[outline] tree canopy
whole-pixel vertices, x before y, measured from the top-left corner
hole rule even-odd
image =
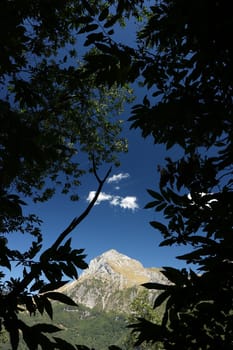
[[[105,88],[115,88],[140,79],[147,92],[142,102],[133,106],[130,119],[132,128],[140,128],[144,137],[153,136],[155,144],[165,144],[168,149],[175,148],[179,150],[176,160],[166,157],[166,165],[159,166],[160,180],[158,188],[147,190],[153,199],[145,207],[163,213],[164,222],[152,221],[151,225],[163,235],[162,245],[188,245],[191,252],[177,258],[197,266],[195,270],[164,267],[164,274],[173,283],[169,285],[148,284],[144,287],[163,291],[155,300],[155,309],[165,302],[166,308],[160,325],[144,319],[134,325],[134,329],[139,332],[137,345],[146,342],[162,343],[165,349],[233,349],[233,337],[232,329],[233,291],[232,178],[232,124],[233,46],[230,38],[233,25],[233,19],[229,1],[208,1],[160,0],[145,4],[146,9],[142,10],[143,1],[81,2],[51,3],[48,11],[47,4],[41,1],[19,7],[22,2],[2,2],[6,15],[0,40],[4,49],[0,69],[4,97],[1,101],[1,116],[2,120],[1,147],[2,198],[5,220],[13,205],[21,206],[20,197],[8,193],[11,184],[15,183],[21,193],[32,195],[32,188],[40,188],[45,175],[57,176],[60,170],[79,177],[81,169],[68,161],[75,158],[73,144],[79,142],[92,158],[94,147],[99,147],[96,161],[97,167],[100,160],[108,160],[116,145],[111,144],[110,134],[119,132],[117,126],[104,123],[103,133],[107,129],[106,144],[99,144],[99,134],[93,132],[100,123],[98,118],[83,119],[82,111],[90,110],[89,95],[92,104]],[[115,25],[132,15],[141,20],[141,28],[137,31],[137,44],[131,47],[117,41],[114,36]],[[70,55],[74,56],[73,43],[75,30],[86,36],[84,42],[89,51],[83,65],[66,67],[67,58],[60,49],[71,45]],[[12,349],[17,349],[16,303],[13,310],[3,310],[7,316],[12,312],[8,328],[12,334]],[[49,313],[50,307],[35,300],[36,307]],[[62,247],[59,254],[70,253],[70,241]],[[1,239],[3,251],[7,252],[5,240]],[[82,125],[86,133],[76,135]],[[7,266],[6,253],[0,263]],[[94,167],[94,171],[101,187],[104,180],[100,180]],[[42,256],[40,263],[47,260],[49,254]],[[74,121],[78,107],[78,127]],[[3,35],[6,27],[9,37]],[[90,89],[86,89],[85,81],[89,84]],[[83,136],[91,137],[91,143]],[[62,348],[58,340],[56,346]],[[64,134],[61,138],[60,128]],[[48,333],[54,329],[47,328]],[[14,287],[10,295],[14,295]]]
[[[2,326],[9,332],[12,349],[17,349],[20,331],[29,349],[36,349],[39,343],[43,349],[62,348],[70,346],[58,338],[51,341],[46,335],[58,331],[56,326],[42,324],[30,328],[18,317],[22,306],[31,314],[37,311],[42,314],[46,312],[52,318],[52,300],[74,305],[70,299],[54,290],[63,285],[67,278],[78,278],[77,268],[83,269],[87,267],[83,249],[73,249],[69,235],[76,226],[87,216],[94,204],[110,171],[101,179],[98,174],[99,167],[104,163],[117,164],[117,153],[127,150],[127,142],[121,136],[121,121],[117,117],[122,110],[124,103],[131,100],[131,92],[126,85],[122,88],[114,85],[110,88],[95,79],[95,74],[87,73],[81,59],[84,54],[83,43],[86,34],[83,29],[89,22],[90,16],[103,13],[107,3],[100,1],[70,1],[66,2],[24,1],[6,1],[0,3],[0,44],[1,48],[0,71],[0,119],[1,123],[0,142],[0,263],[1,267],[0,300],[0,329]],[[81,181],[81,176],[90,170],[96,178],[98,187],[94,199],[81,214],[77,216],[63,232],[59,233],[51,247],[41,253],[43,234],[40,230],[40,218],[33,214],[25,215],[23,210],[28,198],[36,202],[48,200],[59,186],[64,194],[69,193],[72,200],[78,199],[78,187]],[[19,239],[19,233],[32,235],[32,246],[25,252],[10,249],[7,238],[8,233],[15,233]],[[22,267],[22,276],[8,280],[4,279],[4,269],[11,270],[16,263]],[[122,11],[130,14],[131,8],[121,9],[120,2],[117,9],[120,19]],[[85,154],[88,161],[88,167],[84,167],[80,154]],[[88,49],[88,55],[92,56],[96,50]]]
[[[126,149],[126,143],[119,135],[121,129],[120,121],[113,118],[121,111],[123,100],[129,98],[127,89],[122,90],[114,87],[109,90],[102,84],[95,84],[94,75],[87,75],[80,60],[78,32],[82,32],[83,23],[88,19],[89,8],[71,1],[64,4],[51,4],[50,10],[44,2],[36,2],[32,4],[6,1],[1,4],[2,8],[1,12],[5,19],[1,22],[3,34],[0,43],[3,50],[0,75],[1,87],[1,182],[3,192],[13,184],[18,193],[31,196],[36,200],[46,199],[53,194],[55,186],[45,188],[44,183],[44,178],[49,176],[55,185],[60,185],[61,180],[58,175],[63,173],[67,180],[63,180],[62,192],[68,192],[73,183],[76,187],[79,183],[79,179],[85,170],[79,163],[78,152],[85,151],[90,159],[94,153],[96,164],[104,161],[113,162],[115,153]],[[83,40],[80,33],[80,41]],[[34,193],[35,188],[38,193]]]
[[[201,1],[161,0],[147,8],[147,15],[137,35],[137,47],[126,47],[119,42],[118,46],[111,38],[105,38],[104,45],[96,44],[103,52],[96,57],[105,57],[97,68],[103,78],[107,72],[116,72],[105,80],[110,86],[113,82],[132,81],[139,78],[148,92],[141,103],[133,106],[130,119],[132,128],[140,128],[144,137],[153,136],[155,144],[165,144],[168,150],[175,147],[178,151],[176,160],[166,157],[166,165],[159,166],[160,178],[159,188],[148,191],[153,200],[145,206],[163,214],[164,222],[152,221],[151,225],[163,235],[161,246],[189,245],[191,252],[177,258],[196,265],[196,270],[184,269],[180,270],[169,267],[164,267],[164,274],[173,284],[168,286],[149,284],[144,287],[159,289],[164,292],[155,300],[155,307],[166,301],[166,310],[160,326],[144,320],[134,326],[140,332],[138,344],[144,341],[162,342],[165,349],[183,348],[188,349],[232,349],[233,345],[232,322],[233,296],[232,263],[233,259],[232,212],[232,128],[233,48],[230,36],[233,25],[233,18],[227,1]],[[88,59],[87,66],[90,71],[94,70],[93,60]]]
[[[150,103],[146,97],[142,105],[134,107],[131,119],[133,127],[140,127],[144,136],[152,135],[156,143],[165,143],[168,149],[178,144],[183,151],[182,156],[176,160],[167,158],[167,165],[160,169],[160,193],[149,191],[153,199],[147,206],[163,213],[167,224],[151,222],[152,226],[161,232],[164,238],[160,245],[192,245],[193,251],[177,258],[196,265],[197,271],[184,269],[180,271],[173,268],[165,268],[164,274],[175,284],[168,287],[148,285],[147,288],[160,288],[164,291],[155,302],[155,308],[166,299],[166,310],[160,327],[154,326],[152,333],[148,335],[144,324],[138,325],[141,330],[141,340],[162,340],[165,349],[177,349],[177,347],[188,349],[232,349],[232,313],[233,305],[232,294],[233,288],[232,271],[233,252],[232,217],[232,109],[233,65],[232,67],[233,48],[229,35],[233,25],[233,21],[227,2],[194,1],[190,2],[178,1],[161,1],[153,7],[147,24],[139,34],[139,40],[147,48],[145,65],[143,71],[145,85],[154,89],[157,101]]]

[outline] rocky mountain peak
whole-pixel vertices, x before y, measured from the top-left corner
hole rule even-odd
[[[112,249],[95,258],[90,263],[88,269],[85,270],[78,280],[74,281],[63,289],[63,291],[72,297],[77,303],[81,303],[90,308],[97,307],[104,310],[127,310],[132,301],[136,296],[143,283],[150,282],[167,283],[167,281],[159,268],[144,268],[142,264],[138,261],[118,252],[117,250]]]
[[[91,260],[90,264],[88,269],[84,271],[82,277],[86,277],[92,275],[102,275],[102,278],[109,278],[114,275],[122,275],[129,279],[128,272],[134,270],[138,272],[140,269],[140,272],[143,268],[142,264],[138,261],[131,258],[112,249],[105,252],[101,255]]]

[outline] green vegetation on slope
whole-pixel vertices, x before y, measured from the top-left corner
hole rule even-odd
[[[91,349],[100,350],[107,350],[111,344],[119,347],[123,350],[131,350],[135,349],[134,345],[135,339],[127,325],[136,321],[136,317],[145,317],[149,315],[149,319],[153,318],[157,323],[162,318],[161,314],[151,308],[148,302],[148,291],[143,289],[132,303],[131,310],[132,315],[112,311],[108,312],[102,311],[98,308],[90,309],[80,304],[78,307],[68,306],[57,303],[53,303],[54,313],[52,324],[60,328],[60,332],[54,334],[55,337],[59,337],[72,344],[84,345]],[[51,323],[50,317],[46,314],[41,315],[37,313],[31,316],[26,312],[22,312],[20,318],[30,326],[41,323]],[[0,334],[0,346],[1,350],[10,350],[10,344],[6,332],[2,331]],[[154,345],[144,344],[136,349],[148,350],[161,349]],[[27,350],[28,348],[21,338],[18,350]],[[139,313],[140,305],[142,306],[141,311],[144,310],[146,313]]]
[[[62,330],[53,336],[59,336],[59,337],[73,344],[85,345],[91,348],[93,347],[97,350],[103,350],[108,349],[108,346],[112,344],[119,346],[123,346],[124,340],[130,332],[126,327],[126,316],[117,314],[113,312],[101,312],[95,309],[89,309],[81,305],[77,308],[69,306],[65,306],[60,304],[54,304],[54,318],[52,323],[60,328]],[[21,317],[29,325],[41,323],[51,323],[51,321],[47,315],[42,316],[38,314],[30,317],[27,313],[23,313]],[[23,341],[20,342],[19,350],[24,350],[28,349]],[[5,345],[1,344],[1,349],[9,349],[9,343],[5,343]]]

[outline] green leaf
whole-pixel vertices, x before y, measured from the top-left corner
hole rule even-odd
[[[176,238],[172,237],[173,238],[169,238],[162,241],[159,245],[159,247],[171,245],[175,243],[176,242]]]
[[[96,8],[93,2],[92,4],[90,1],[83,0],[82,3],[84,7],[85,8],[86,8],[89,13],[93,16],[96,14]]]
[[[108,45],[100,43],[95,43],[95,46],[100,50],[105,53],[111,53],[111,49]]]
[[[35,311],[35,306],[34,301],[32,296],[25,296],[23,299],[24,302],[26,306],[27,311],[31,314],[30,315],[34,313]]]
[[[35,331],[39,333],[43,332],[44,333],[54,333],[62,330],[58,327],[54,325],[50,324],[43,323],[39,323],[31,327],[31,331]]]
[[[92,33],[88,35],[87,34],[87,38],[84,44],[84,46],[88,46],[94,43],[95,43],[96,46],[98,44],[95,42],[103,40],[103,33],[101,32],[97,32],[99,33]]]
[[[53,338],[56,342],[56,346],[57,345],[59,350],[76,350],[76,346],[75,348],[73,345],[62,339],[57,337],[53,337]]]
[[[48,292],[43,295],[46,296],[46,298],[47,298],[58,301],[65,304],[73,306],[78,306],[71,298],[66,295],[59,292]]]
[[[68,283],[67,279],[65,282],[64,280],[62,281],[57,282],[49,283],[45,285],[40,289],[40,293],[44,293],[46,292],[55,290],[62,287],[63,286]]]
[[[157,229],[162,233],[165,235],[169,234],[168,233],[167,227],[163,224],[159,222],[155,221],[151,221],[153,222],[150,222],[150,224],[153,228]]]
[[[16,325],[15,321],[11,321],[11,325],[7,329],[9,333],[11,346],[12,348],[12,350],[16,350],[18,349],[19,339],[19,330]]]
[[[101,13],[98,18],[100,22],[101,21],[102,21],[106,19],[109,13],[109,9],[107,6]]]
[[[169,201],[170,203],[171,199],[167,191],[161,187],[160,189],[161,193],[163,195],[163,199],[164,197],[166,201],[167,200],[168,203]]]
[[[45,310],[51,319],[53,319],[53,311],[51,302],[47,299],[46,295],[43,295],[43,299],[42,299],[44,307]]]
[[[61,263],[60,266],[62,270],[68,277],[77,279],[78,277],[77,268],[76,270],[75,266],[70,262],[66,263]]]
[[[32,298],[34,298],[34,301],[38,310],[40,314],[43,314],[45,308],[43,300],[43,296],[41,297],[40,295],[36,295]]]
[[[108,28],[114,25],[118,19],[118,17],[116,16],[114,16],[104,24],[105,29],[106,28]]]
[[[4,254],[4,252],[1,252],[2,256],[0,258],[0,266],[2,266],[8,268],[10,271],[11,269],[11,265],[9,260],[7,256],[2,254]]]
[[[98,25],[96,24],[89,24],[85,26],[79,30],[79,34],[80,34],[93,31],[97,29],[98,27]]]
[[[210,250],[204,247],[199,249],[198,249],[192,252],[179,256],[175,257],[178,259],[182,260],[193,261],[201,258],[201,256],[206,255],[208,255],[210,251]]]
[[[147,107],[148,109],[150,106],[150,102],[147,96],[145,95],[143,99],[143,105]]]
[[[90,349],[90,348],[84,345],[76,345],[76,349],[81,350],[93,350],[95,349]]]
[[[71,248],[71,243],[72,239],[70,237],[65,243],[62,248],[64,249],[64,252],[70,252]]]
[[[155,210],[158,212],[159,212],[166,208],[167,207],[167,203],[163,203],[159,205],[157,205]]]
[[[93,18],[90,16],[81,16],[78,18],[78,22],[84,24],[90,23],[93,22]]]
[[[171,267],[163,267],[162,274],[163,272],[164,276],[168,278],[168,280],[176,284],[181,285],[186,284],[187,282],[187,276],[179,270]]]
[[[145,205],[144,209],[147,209],[155,207],[156,205],[160,203],[161,202],[158,202],[157,200],[155,201],[150,202]]]
[[[35,334],[32,336],[31,328],[27,326],[23,330],[23,338],[28,347],[29,350],[34,350],[38,349],[39,341],[38,336],[35,336]]]
[[[147,283],[142,284],[142,286],[148,289],[162,290],[166,290],[170,288],[170,286],[163,284],[151,282]]]
[[[156,308],[160,306],[170,295],[170,291],[164,291],[163,293],[159,294],[155,300],[153,307]]]
[[[156,192],[150,189],[147,189],[147,191],[152,197],[161,202],[162,201],[164,201],[163,195],[162,197],[158,192]]]
[[[138,338],[137,336],[137,341],[135,344],[136,347],[144,342],[154,342],[154,340],[158,341],[162,341],[168,337],[168,332],[165,327],[156,324],[142,318],[137,319],[141,322],[135,324],[129,325],[128,328],[133,328],[133,332],[135,332],[139,333]]]

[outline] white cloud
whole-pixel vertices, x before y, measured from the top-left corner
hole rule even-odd
[[[110,201],[112,197],[112,196],[103,192],[101,192],[98,197],[97,202],[96,200],[95,205],[99,205],[102,201]],[[96,191],[90,191],[88,197],[87,196],[87,201],[90,202],[94,198]]]
[[[112,196],[112,198],[110,202],[111,205],[115,206],[119,206],[121,202],[121,197],[119,196]]]
[[[131,176],[127,173],[118,173],[120,174],[115,174],[109,178],[108,177],[107,183],[115,183],[113,182],[117,183],[121,181],[123,179],[125,179]]]
[[[139,208],[138,204],[137,203],[137,198],[134,196],[127,196],[121,199],[121,201],[120,206],[125,209],[130,209],[134,211],[134,210]]]
[[[97,201],[96,201],[95,205],[99,205],[100,203],[104,201],[108,201],[110,205],[114,206],[118,206],[124,209],[128,209],[133,211],[139,208],[137,201],[137,197],[133,196],[127,196],[125,197],[107,194],[108,193],[101,192],[99,196]],[[95,192],[96,191],[90,191],[88,197],[87,196],[87,201],[89,202],[94,198]]]

